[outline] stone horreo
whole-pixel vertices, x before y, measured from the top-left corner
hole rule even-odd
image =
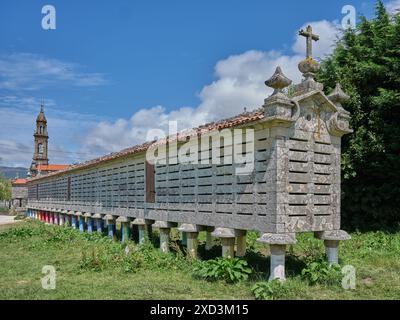
[[[246,232],[257,231],[261,234],[258,241],[270,246],[271,257],[270,270],[270,279],[285,279],[285,254],[287,246],[296,243],[296,233],[311,232],[325,243],[327,259],[331,263],[338,263],[338,253],[339,241],[350,239],[349,235],[341,229],[340,213],[341,173],[341,137],[352,132],[349,126],[350,115],[342,106],[349,98],[338,85],[328,96],[324,93],[322,84],[314,80],[320,64],[312,58],[312,43],[320,39],[309,26],[306,31],[299,31],[307,40],[307,54],[305,59],[299,63],[299,70],[304,76],[301,83],[294,85],[284,74],[281,67],[277,67],[275,73],[264,83],[274,91],[259,109],[192,129],[190,136],[177,136],[149,142],[67,168],[57,172],[28,179],[28,215],[52,223],[67,224],[86,232],[107,231],[110,237],[116,237],[116,225],[121,226],[122,241],[129,239],[132,229],[138,230],[140,244],[157,227],[160,231],[160,249],[168,252],[171,228],[177,228],[181,233],[189,255],[196,259],[199,232],[206,232],[206,249],[211,249],[216,238],[220,238],[223,256],[246,256]],[[202,149],[186,148],[192,158],[206,160],[214,158],[212,150],[217,145],[219,162],[198,161],[194,163],[182,163],[178,161],[148,161],[146,153],[156,145],[163,145],[165,152],[157,155],[160,159],[191,140],[201,140]],[[246,153],[252,156],[245,158],[253,163],[249,172],[241,173],[235,169],[246,164],[232,161],[232,150],[236,153]],[[222,131],[231,132],[233,137],[241,134],[241,139],[226,139],[221,134],[217,140],[214,134]],[[251,142],[245,135],[244,131],[253,130]],[[203,139],[208,134],[210,139]]]

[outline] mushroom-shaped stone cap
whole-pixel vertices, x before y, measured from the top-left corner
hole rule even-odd
[[[179,228],[178,227],[178,231],[192,233],[201,231],[199,226],[194,224],[181,224]]]
[[[266,86],[273,88],[275,90],[274,93],[275,94],[282,91],[282,89],[286,88],[287,87],[292,83],[292,80],[291,80],[284,75],[280,66],[278,66],[275,71],[275,72],[271,78],[266,81],[265,82]]]
[[[165,221],[156,221],[153,225],[154,228],[165,229],[176,227],[177,223]]]
[[[78,216],[82,216],[83,215],[82,212],[79,211],[74,213],[76,214],[74,215]]]
[[[273,233],[265,233],[258,239],[256,240],[259,242],[268,244],[273,245],[283,245],[294,244],[298,241],[296,241],[296,237],[294,233],[277,234]]]
[[[136,218],[135,220],[130,223],[133,225],[146,225],[146,223],[145,219],[140,218]]]
[[[107,221],[114,221],[115,219],[116,218],[112,215],[109,214],[105,215],[103,219]]]
[[[335,88],[331,94],[327,97],[334,103],[338,103],[341,104],[349,100],[350,98],[350,96],[345,93],[342,89],[340,84],[338,83],[337,83]]]
[[[332,231],[328,231],[316,232],[317,239],[318,238],[322,240],[333,240],[342,241],[349,240],[352,238],[351,237],[346,231],[340,230],[330,230]]]
[[[92,217],[95,219],[102,219],[103,217],[104,216],[98,213],[94,214]]]
[[[130,221],[130,218],[129,218],[125,216],[120,216],[115,220],[118,222],[125,223]]]
[[[218,227],[218,228],[215,229],[213,233],[212,231],[212,236],[222,238],[234,238],[235,236],[235,231],[234,229]]]
[[[67,214],[69,215],[73,215],[74,213],[74,211],[68,211]]]
[[[88,212],[86,212],[86,214],[85,212],[83,216],[87,218],[93,217],[92,216],[92,214]]]

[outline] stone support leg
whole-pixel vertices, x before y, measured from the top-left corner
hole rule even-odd
[[[213,240],[212,231],[213,233],[214,229],[213,227],[207,227],[206,230],[206,240],[205,249],[207,250],[211,250],[214,245]]]
[[[170,233],[171,228],[161,228],[159,229],[160,233],[160,250],[163,252],[169,252]]]
[[[235,239],[234,237],[232,238],[221,238],[222,248],[222,257],[229,258],[234,258],[235,256],[234,246],[235,244]]]
[[[271,244],[270,247],[271,254],[270,263],[270,275],[269,280],[271,280],[278,279],[282,281],[286,280],[285,273],[285,261],[286,245]]]
[[[77,229],[77,217],[75,215],[71,215],[71,225],[73,229]]]
[[[91,217],[87,217],[87,231],[88,233],[92,233],[93,231],[93,219]]]
[[[138,225],[139,237],[139,244],[143,244],[145,242],[146,238],[147,229],[145,224],[141,225]]]
[[[270,260],[270,273],[269,280],[279,279],[279,280],[283,281],[286,279],[285,274],[285,259],[286,249],[287,245],[296,243],[296,237],[294,233],[274,234],[276,233],[264,233],[257,241],[265,244],[269,244],[271,253]]]
[[[79,230],[80,232],[84,232],[85,230],[85,220],[83,216],[79,216]]]
[[[236,245],[237,249],[236,252],[236,256],[240,257],[244,257],[246,254],[246,235],[245,233],[242,235],[240,235],[236,237]]]
[[[187,252],[190,258],[196,259],[198,255],[198,232],[188,232],[187,235]]]
[[[316,232],[315,235],[318,238],[324,241],[326,256],[327,260],[330,265],[339,263],[339,242],[351,239],[350,235],[346,232],[342,230],[334,230],[330,231]]]
[[[130,237],[130,223],[128,222],[121,222],[121,231],[122,237],[121,241],[124,242],[125,242],[129,241]]]

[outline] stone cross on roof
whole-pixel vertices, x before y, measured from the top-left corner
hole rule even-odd
[[[305,32],[303,29],[299,31],[299,35],[302,36],[306,37],[307,43],[306,41],[307,51],[307,58],[312,58],[312,40],[317,41],[321,38],[318,35],[314,34],[313,33],[312,27],[309,25]]]

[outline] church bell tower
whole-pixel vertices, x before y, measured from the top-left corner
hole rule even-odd
[[[36,120],[36,128],[34,134],[34,151],[33,160],[30,168],[30,172],[33,177],[37,174],[37,165],[48,165],[49,161],[48,160],[48,140],[49,138],[47,130],[47,122],[46,118],[44,114],[44,106],[42,102],[41,108]]]

